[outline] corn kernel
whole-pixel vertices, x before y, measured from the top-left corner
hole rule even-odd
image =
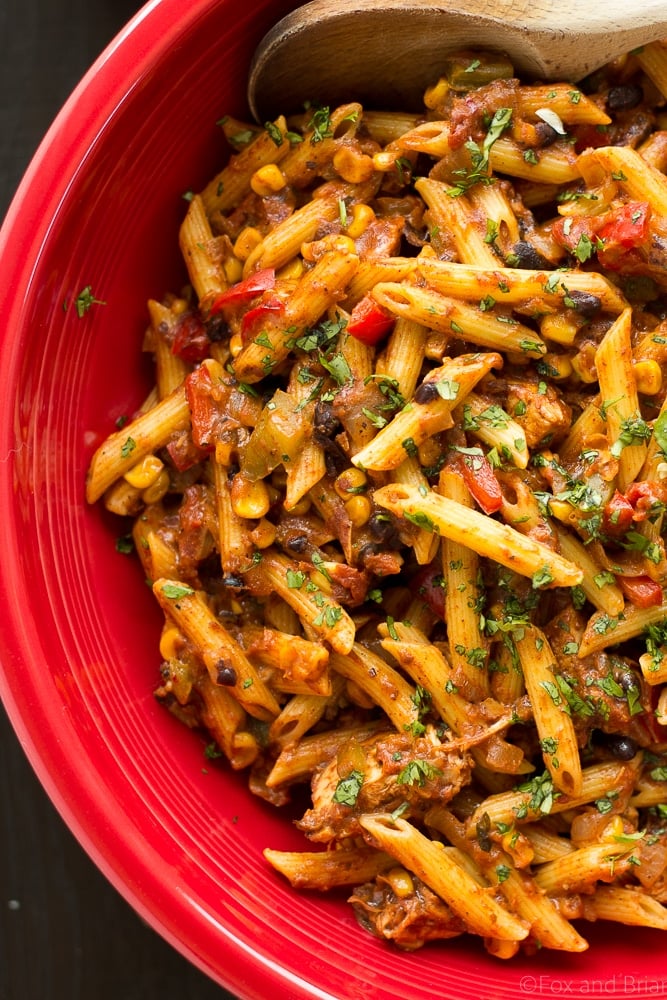
[[[189,304],[187,300],[181,297],[177,297],[169,305],[171,312],[175,315],[179,315],[185,312],[189,309]]]
[[[347,226],[347,233],[351,238],[356,239],[361,236],[375,219],[375,213],[371,207],[362,203],[358,203],[353,206],[351,213],[351,218]]]
[[[338,495],[344,500],[350,499],[350,494],[356,494],[366,489],[368,483],[366,474],[363,470],[353,467],[342,472],[335,481],[334,487]]]
[[[420,465],[427,468],[433,467],[437,467],[442,458],[442,444],[434,437],[430,437],[419,445],[417,455]]]
[[[397,867],[392,869],[383,875],[384,878],[391,887],[395,895],[400,898],[406,898],[414,894],[414,883],[410,874],[406,869]]]
[[[287,479],[287,472],[282,464],[272,471],[270,481],[272,487],[282,493],[285,491]]]
[[[375,171],[372,157],[351,145],[342,145],[334,154],[332,162],[334,168],[341,178],[348,183],[362,183],[370,179]]]
[[[148,504],[158,503],[165,496],[169,489],[170,485],[170,477],[167,469],[163,469],[158,476],[154,483],[144,490],[141,496],[143,503]]]
[[[239,473],[234,477],[231,487],[231,505],[237,516],[247,519],[260,519],[265,516],[270,508],[269,496],[267,486],[263,480],[251,481]]]
[[[299,257],[295,257],[294,259],[278,270],[276,276],[282,280],[297,280],[304,274],[304,265],[303,260]]]
[[[146,456],[130,469],[127,472],[124,477],[128,483],[138,489],[144,490],[154,483],[164,468],[164,463],[156,456],[151,454]]]
[[[571,361],[567,355],[548,352],[542,358],[542,363],[546,366],[549,376],[555,380],[567,379],[571,374],[573,370]]]
[[[371,515],[371,503],[367,496],[361,495],[353,496],[345,503],[345,509],[353,527],[359,528],[368,522]]]
[[[424,94],[424,104],[430,109],[434,109],[443,104],[446,99],[450,89],[450,85],[445,77],[441,77],[437,82],[426,90]]]
[[[310,509],[311,505],[311,501],[308,496],[304,496],[291,507],[287,508],[290,514],[293,514],[297,516],[301,516],[307,513]]]
[[[178,655],[177,651],[182,642],[182,636],[180,631],[175,625],[167,625],[163,628],[160,640],[159,647],[160,655],[163,660],[169,660],[176,659]]]
[[[374,154],[372,158],[374,169],[379,172],[388,172],[393,169],[399,156],[397,152],[389,150],[383,150]]]
[[[637,389],[639,393],[650,396],[658,394],[662,387],[662,372],[660,366],[656,360],[652,359],[636,362],[633,368],[634,372]]]
[[[286,184],[286,178],[276,163],[269,163],[257,169],[252,176],[250,182],[250,186],[254,193],[262,197],[268,196],[281,190]]]
[[[226,258],[223,264],[223,269],[227,282],[232,285],[240,281],[243,276],[243,264],[241,260],[235,256],[231,256]]]
[[[237,238],[233,248],[235,256],[242,262],[246,261],[252,252],[263,240],[262,234],[254,227],[247,226],[243,229]]]
[[[335,251],[346,253],[356,253],[356,247],[353,239],[347,235],[343,234],[332,234],[322,239],[302,244],[300,251],[303,259],[310,262],[314,262],[320,259],[327,253]]]
[[[568,345],[572,344],[582,323],[579,319],[565,314],[550,314],[543,317],[540,322],[540,329],[543,337],[561,344]]]
[[[276,537],[276,526],[265,518],[262,518],[250,534],[251,540],[257,549],[263,549],[272,545]]]
[[[237,332],[232,335],[229,341],[229,347],[230,353],[233,358],[237,357],[240,353],[244,346],[242,335]]]

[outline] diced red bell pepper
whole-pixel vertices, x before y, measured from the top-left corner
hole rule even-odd
[[[445,594],[442,565],[430,564],[419,571],[412,581],[413,592],[417,594],[438,618],[444,621],[445,613]]]
[[[171,352],[187,363],[193,364],[206,358],[210,352],[210,340],[205,326],[197,315],[193,313],[186,312],[179,317],[176,324],[175,334],[171,347]]]
[[[247,303],[260,294],[275,287],[276,281],[275,268],[265,268],[255,272],[218,295],[211,305],[210,314],[214,315],[227,307]]]
[[[617,581],[626,598],[635,606],[639,608],[648,608],[658,606],[663,602],[663,592],[660,585],[646,574],[638,577],[617,576]]]
[[[258,333],[270,315],[276,316],[285,309],[284,301],[274,294],[264,295],[258,304],[245,312],[241,320],[241,336],[244,344],[253,339]]]
[[[395,317],[377,303],[370,295],[366,295],[354,306],[345,331],[366,345],[373,346],[380,342],[393,328],[395,321]]]
[[[477,455],[463,454],[461,466],[464,480],[473,498],[485,514],[492,514],[499,510],[502,505],[503,499],[501,488],[490,463],[484,455]]]
[[[634,508],[625,495],[616,490],[612,497],[605,506],[603,512],[602,529],[603,533],[612,538],[620,538],[631,528],[634,520]]]

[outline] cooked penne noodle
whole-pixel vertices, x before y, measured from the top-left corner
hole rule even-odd
[[[637,888],[611,885],[599,885],[592,896],[584,898],[584,917],[589,920],[610,920],[626,925],[651,927],[663,930],[667,929],[667,909],[654,898]]]
[[[488,667],[488,642],[482,633],[478,610],[480,597],[479,560],[474,550],[446,537],[442,541],[442,561],[445,595],[445,615],[448,625],[449,654],[452,664],[465,679],[470,701],[481,701],[490,694]],[[439,493],[466,508],[472,508],[472,500],[461,475],[453,469],[445,468],[439,475]]]
[[[561,269],[557,272],[501,267],[488,267],[445,261],[424,256],[417,259],[416,274],[424,276],[430,286],[444,295],[451,295],[479,301],[490,295],[500,304],[524,305],[531,304],[536,308],[562,309],[566,298],[574,291],[594,295],[598,298],[603,309],[615,314],[621,313],[628,304],[617,288],[601,274]]]
[[[620,615],[623,611],[625,602],[622,591],[600,564],[595,560],[592,550],[588,548],[573,534],[557,526],[555,528],[560,551],[565,558],[582,569],[583,574],[581,586],[588,600],[599,610],[613,616]]]
[[[287,135],[287,125],[284,116],[280,116],[272,124],[273,128],[260,131],[251,143],[230,159],[226,167],[210,181],[201,193],[201,197],[209,217],[215,212],[226,212],[239,202],[249,191],[251,179],[255,172],[266,165],[279,163],[289,153],[290,145]]]
[[[635,478],[644,463],[646,452],[644,425],[640,416],[638,394],[632,360],[631,335],[631,312],[628,307],[620,315],[606,334],[599,346],[596,355],[596,364],[600,386],[601,398],[605,408],[609,442],[613,455],[617,448],[619,461],[618,482],[619,489],[624,490]],[[636,428],[636,424],[640,425],[642,437]],[[627,435],[631,439],[625,443]]]
[[[582,773],[576,734],[569,707],[558,687],[557,663],[545,634],[533,626],[523,628],[515,640],[528,695],[532,706],[544,762],[555,788],[570,796],[578,796],[582,789]]]
[[[605,796],[621,787],[627,779],[627,770],[622,764],[614,763],[597,764],[582,769],[582,780],[581,793],[575,797],[554,794],[549,784],[545,784],[545,795],[536,796],[529,791],[518,790],[498,793],[487,798],[479,806],[471,818],[472,822],[484,815],[488,815],[491,824],[520,822],[526,820],[543,819],[545,815],[556,814],[596,800]]]
[[[109,486],[131,469],[137,462],[166,445],[174,431],[185,429],[190,425],[190,411],[187,401],[184,386],[180,386],[151,409],[141,414],[108,437],[95,453],[90,463],[86,486],[86,499],[91,503],[99,499]]]
[[[367,446],[353,456],[353,462],[359,469],[384,470],[395,469],[431,435],[452,426],[451,413],[455,405],[462,403],[471,389],[500,360],[496,354],[462,355],[445,361],[441,367],[432,371],[423,384],[428,398],[426,402],[413,401],[399,412],[373,439]]]
[[[375,492],[375,501],[398,516],[468,547],[523,575],[532,577],[546,567],[550,582],[563,586],[577,586],[583,577],[582,570],[541,543],[522,535],[508,526],[492,520],[476,511],[468,509],[431,491],[423,496],[420,491],[404,486],[399,487],[387,486]]]
[[[627,855],[637,847],[623,847],[619,844],[607,843],[600,843],[584,846],[557,859],[544,863],[537,868],[534,876],[537,884],[544,892],[556,896],[584,890],[593,883],[600,881],[607,882],[627,870],[628,864]]]
[[[153,591],[160,605],[164,611],[193,643],[200,654],[213,683],[224,686],[250,714],[266,722],[278,714],[279,706],[240,646],[215,617],[197,592],[177,580],[157,579],[153,585]]]
[[[306,852],[285,852],[265,849],[264,856],[271,865],[288,879],[294,888],[327,890],[344,886],[352,886],[371,879],[393,867],[397,863],[392,855],[366,847],[354,847],[340,847],[334,851]]]
[[[464,921],[470,932],[501,939],[521,940],[527,936],[527,926],[497,903],[442,846],[430,840],[404,820],[381,814],[361,816],[360,821],[364,829],[381,849],[392,855],[436,892]]]
[[[530,357],[539,357],[546,352],[546,347],[540,337],[529,328],[505,313],[494,312],[492,307],[474,307],[462,301],[445,296],[430,289],[404,283],[379,283],[372,289],[372,295],[381,306],[400,317],[410,319],[441,331],[453,339],[460,339],[494,351],[506,350]]]
[[[227,282],[224,270],[214,250],[213,233],[207,216],[202,198],[195,194],[190,202],[187,214],[181,226],[179,240],[182,255],[187,267],[190,280],[199,301],[205,309],[213,303],[216,297],[226,289]]]

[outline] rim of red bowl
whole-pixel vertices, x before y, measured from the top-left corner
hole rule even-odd
[[[177,45],[184,29],[217,7],[241,12],[241,0],[191,0],[184,10],[181,0],[153,0],[129,22],[89,70],[52,125],[25,174],[1,230],[0,337],[0,507],[0,694],[18,737],[38,777],[68,826],[107,878],[146,921],[189,960],[244,1000],[264,1000],[274,991],[293,999],[354,1000],[503,998],[575,992],[606,996],[654,996],[667,982],[661,973],[659,932],[645,932],[645,950],[621,929],[605,930],[584,963],[570,956],[540,956],[536,962],[522,959],[511,967],[492,963],[465,942],[450,950],[427,949],[417,957],[390,949],[356,928],[354,921],[338,902],[312,902],[273,885],[272,875],[262,878],[256,871],[235,897],[222,872],[220,913],[180,882],[175,858],[162,859],[145,826],[137,836],[130,823],[123,833],[123,804],[109,797],[122,785],[138,795],[150,795],[135,773],[120,773],[128,762],[115,757],[113,744],[105,749],[104,763],[117,772],[106,778],[101,763],[77,755],[89,734],[76,734],[84,709],[72,710],[66,685],[51,702],[41,690],[47,639],[53,640],[61,619],[48,602],[31,610],[29,569],[37,565],[22,530],[30,517],[54,517],[48,499],[37,504],[23,493],[27,483],[20,443],[22,353],[26,338],[26,305],[34,294],[38,262],[81,164],[82,154],[94,145],[110,120],[122,113],[129,82],[136,87],[154,64],[155,56]],[[231,778],[225,775],[193,789],[203,803],[209,793],[226,794]],[[266,27],[294,4],[287,0],[266,0],[262,8]],[[250,892],[255,892],[266,928],[251,925],[245,905]],[[53,609],[54,620],[42,636],[39,615]],[[58,503],[83,504],[77,486]],[[290,941],[290,921],[294,923],[295,944]],[[174,813],[174,823],[190,821]],[[51,571],[56,585],[59,579],[57,567]],[[57,545],[63,541],[53,524]],[[75,697],[86,699],[82,686]],[[211,832],[202,824],[203,838]]]

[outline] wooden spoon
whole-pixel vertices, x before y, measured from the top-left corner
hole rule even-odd
[[[302,109],[305,99],[331,105],[358,99],[367,106],[419,111],[425,88],[440,77],[443,56],[457,49],[488,50],[507,53],[519,74],[532,79],[576,81],[613,58],[667,34],[667,0],[443,0],[313,0],[286,16],[266,35],[258,47],[250,71],[248,90],[249,106],[258,121]]]

